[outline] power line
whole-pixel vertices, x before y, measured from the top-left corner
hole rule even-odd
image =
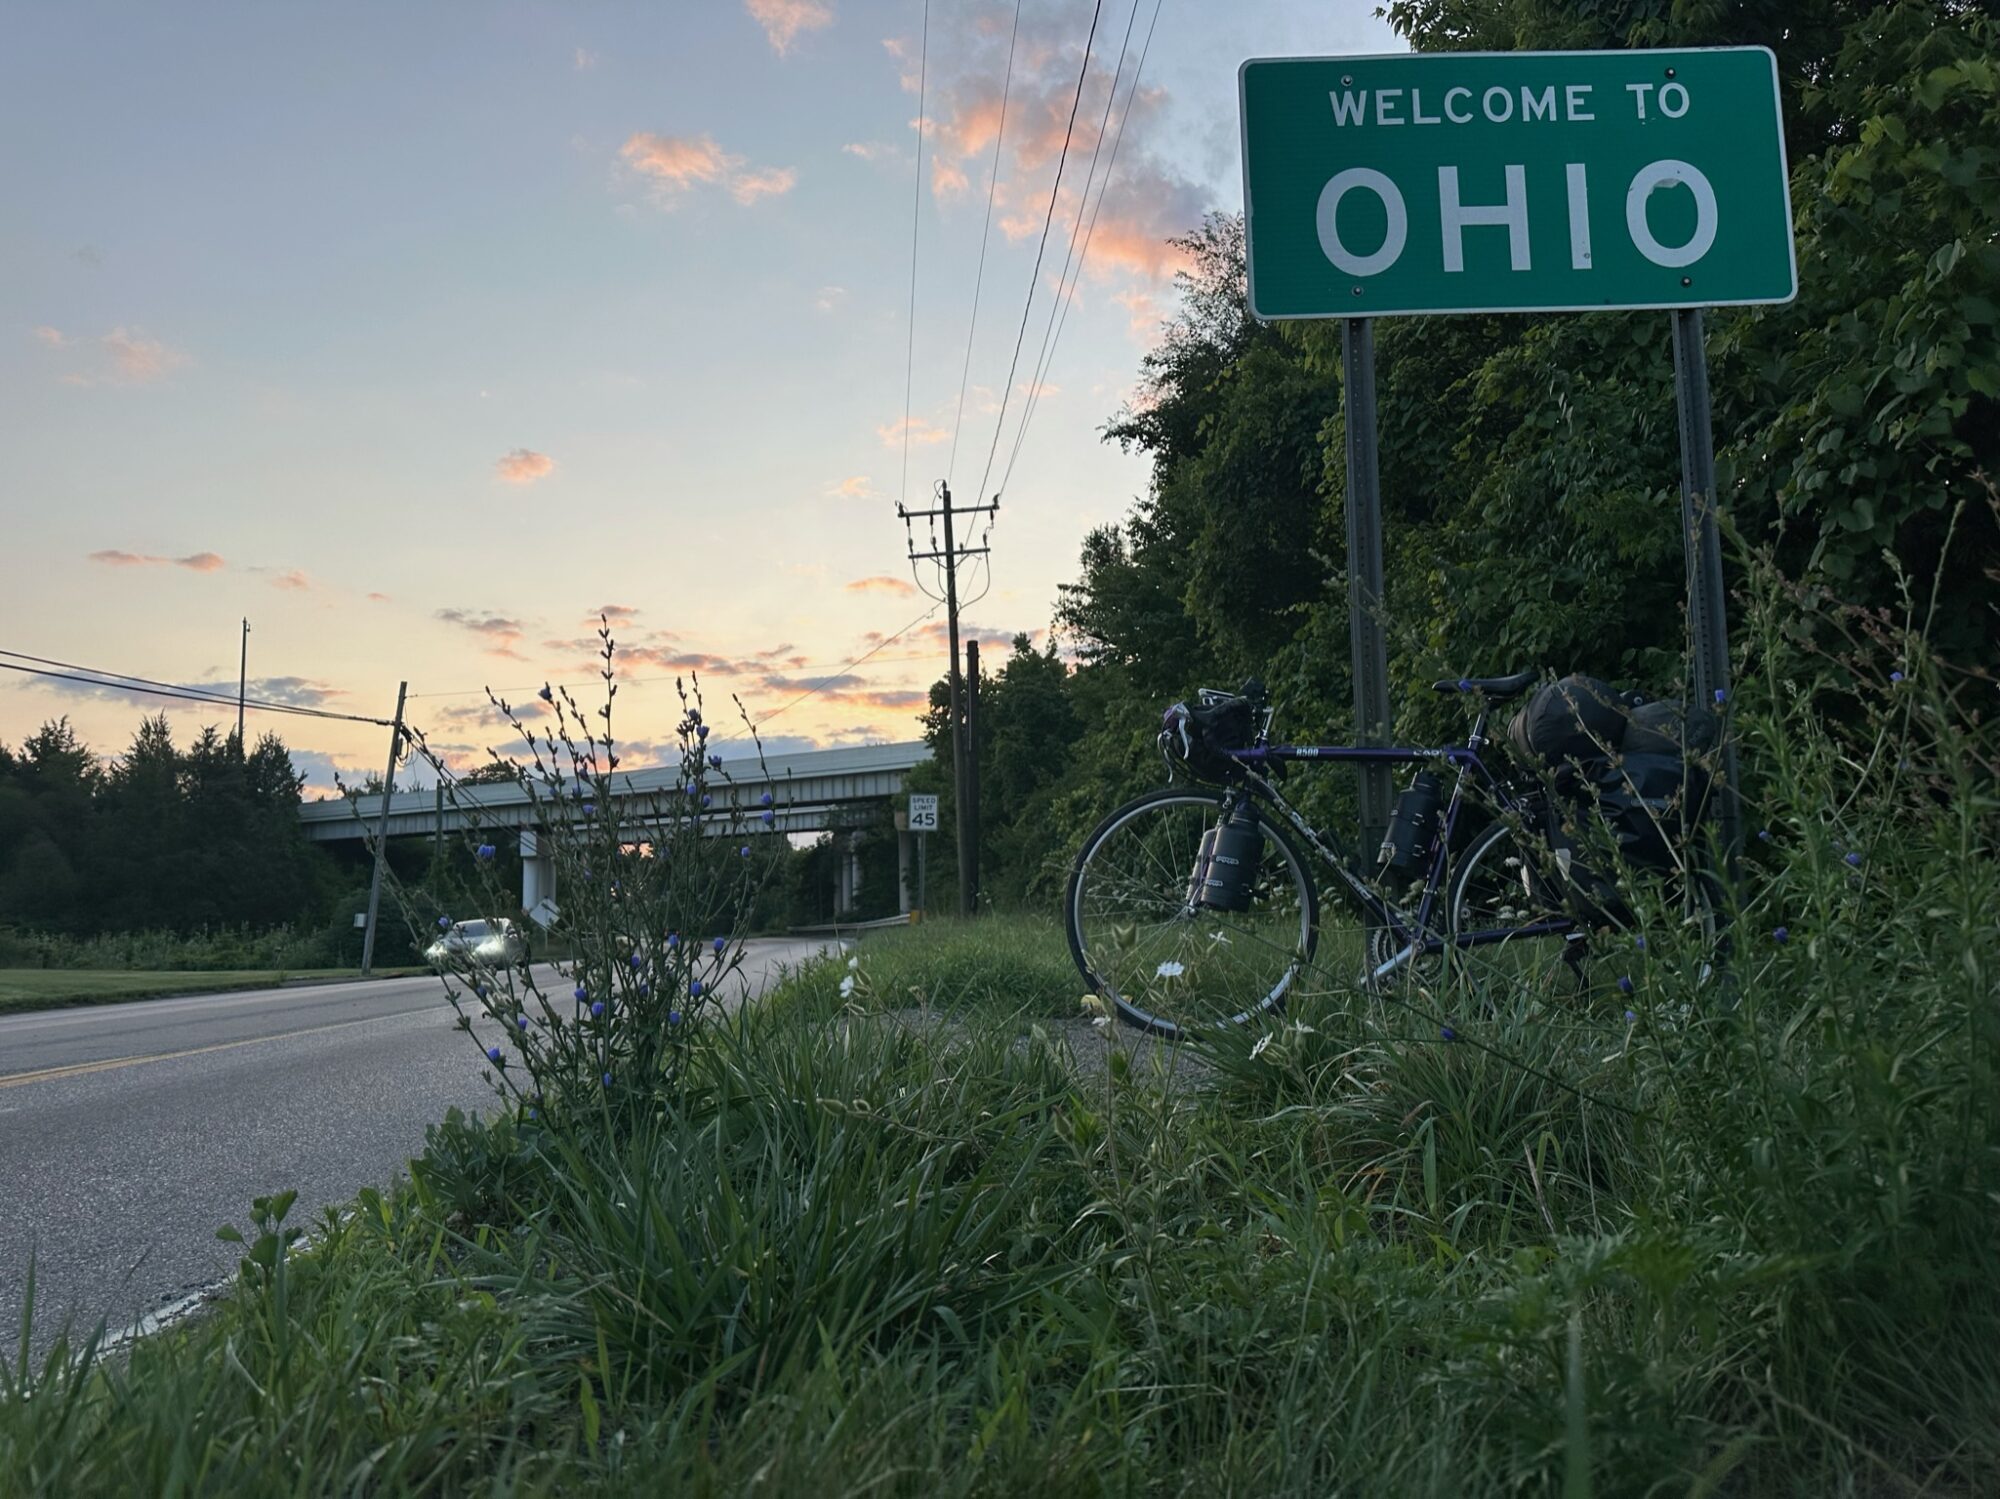
[[[146,679],[99,671],[89,667],[74,667],[69,670],[49,669],[67,663],[53,663],[43,666],[17,664],[17,660],[0,661],[0,668],[47,679],[64,680],[117,691],[193,702],[229,709],[237,707],[237,699],[153,683]],[[262,711],[310,718],[390,726],[390,721],[365,716],[339,713],[296,705],[245,699],[242,706]],[[36,661],[44,659],[1,650],[0,656],[16,657],[20,661]]]
[[[827,684],[862,664],[933,616],[940,605],[935,604],[893,634],[884,638],[868,651],[848,662],[837,671],[819,680],[814,686],[758,721],[759,727],[824,690]]]
[[[922,195],[923,146],[928,124],[925,114],[927,74],[928,24],[929,0],[925,0],[920,63],[919,107],[917,121],[916,169],[914,182],[910,263],[910,291],[906,335],[906,369],[905,414],[902,432],[902,473],[900,499],[907,501],[908,464],[913,377],[914,321],[918,268],[918,233]]]
[[[962,423],[963,409],[976,331],[984,268],[990,237],[990,225],[996,192],[1018,34],[1021,6],[1017,0],[1004,79],[1000,111],[989,175],[989,188],[964,361],[947,471],[947,484],[955,475],[956,452]]]
[[[1069,290],[1066,295],[1060,278],[1056,303],[1052,306],[1050,324],[1009,457],[998,491],[1004,494],[1038,404],[1080,279],[1129,118],[1164,0],[1157,0],[1112,141],[1111,151],[1087,227],[1083,225],[1082,204],[1071,237],[1071,250],[1076,248],[1078,226],[1083,228],[1082,249],[1076,256],[1074,276],[1070,275],[1066,257],[1065,274]],[[1104,124],[1116,99],[1117,80],[1115,75],[1099,133],[1098,146],[1102,145]],[[1126,35],[1127,44],[1138,8],[1144,0],[1135,0]],[[1091,177],[1095,176],[1097,150],[1093,151]],[[1124,54],[1122,47],[1119,68],[1122,73]],[[1088,198],[1090,177],[1086,179],[1085,194]]]
[[[1002,393],[1001,410],[997,418],[993,439],[976,494],[982,497],[995,458],[1028,321],[1057,201],[1064,168],[1092,52],[1095,34],[1101,14],[1102,0],[1096,0],[1092,19],[1050,197],[1012,358]]]

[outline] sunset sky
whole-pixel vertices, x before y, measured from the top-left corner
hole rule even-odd
[[[527,703],[544,681],[590,685],[597,614],[610,612],[628,678],[617,705],[634,766],[671,732],[674,673],[699,668],[715,709],[737,691],[778,748],[912,738],[927,684],[943,671],[942,612],[851,671],[845,665],[922,615],[893,504],[924,505],[939,477],[970,503],[990,449],[1094,6],[1087,0],[1023,4],[962,418],[959,397],[1015,5],[933,0],[926,48],[921,0],[681,0],[643,5],[33,5],[14,8],[0,59],[0,649],[167,681],[235,687],[240,616],[250,618],[250,694],[386,718],[406,677],[412,722],[463,764],[506,742],[481,687]],[[1087,528],[1119,517],[1144,486],[1144,465],[1100,441],[1172,296],[1169,246],[1210,208],[1240,209],[1235,66],[1246,56],[1398,50],[1369,0],[1330,4],[1164,2],[1122,138],[1117,132],[1155,5],[1105,0],[988,492],[1001,485],[1080,208],[1090,245],[994,527],[991,588],[968,615],[996,656],[1016,631],[1044,631]],[[122,751],[142,714],[164,708],[181,740],[229,714],[0,672],[0,743],[64,713],[101,754]],[[313,795],[381,763],[386,735],[367,725],[252,716],[283,734]],[[914,324],[908,316],[919,118],[925,127]],[[904,474],[905,347],[914,326],[914,365]],[[1118,87],[1085,199],[1113,75]]]

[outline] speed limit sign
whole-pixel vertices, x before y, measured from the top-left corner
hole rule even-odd
[[[937,831],[939,815],[939,797],[935,794],[911,794],[908,798],[908,827],[911,832]]]

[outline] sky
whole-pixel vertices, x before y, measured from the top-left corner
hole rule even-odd
[[[1120,518],[1147,483],[1144,461],[1102,441],[1173,301],[1174,236],[1241,202],[1235,67],[1244,57],[1400,51],[1370,1],[1022,0],[941,1],[763,0],[628,4],[73,4],[12,7],[0,87],[0,650],[233,695],[245,617],[250,696],[386,720],[406,680],[409,719],[448,763],[464,769],[513,741],[486,688],[533,715],[543,683],[570,684],[589,710],[603,702],[595,631],[609,619],[621,683],[613,723],[629,768],[670,753],[678,677],[699,672],[712,721],[735,722],[735,694],[777,750],[910,739],[947,647],[894,507],[1001,493],[988,562],[967,564],[968,631],[996,665],[1017,632],[1043,641],[1087,530]],[[0,744],[63,714],[99,754],[121,753],[144,714],[165,711],[180,742],[234,712],[0,671]],[[314,797],[382,765],[388,734],[372,724],[252,713],[250,735],[277,729]]]

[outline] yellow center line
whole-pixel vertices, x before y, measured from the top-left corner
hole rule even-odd
[[[162,1053],[136,1055],[67,1065],[20,1073],[0,1075],[0,1090],[40,1082],[123,1068],[142,1064],[214,1053],[299,1036],[318,1034],[420,1012],[402,1011],[386,1015],[374,1016]]]

